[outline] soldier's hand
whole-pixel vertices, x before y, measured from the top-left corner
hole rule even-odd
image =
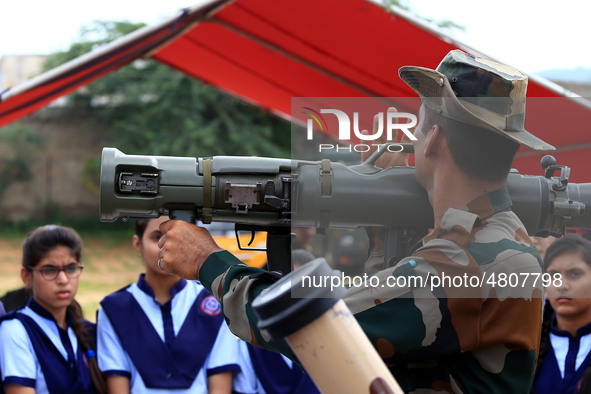
[[[213,253],[222,250],[216,243],[210,234],[206,229],[181,220],[170,220],[161,224],[160,228],[162,235],[158,243],[160,250],[158,255],[159,261],[159,266],[162,270],[190,280],[199,280],[199,270],[207,258]]]
[[[396,152],[384,152],[375,163],[375,166],[381,168],[386,168],[394,166],[409,166],[409,154]],[[400,133],[400,130],[395,130],[392,136],[393,140],[391,141],[387,140],[386,132],[384,131],[380,137],[373,141],[369,151],[361,153],[361,161],[363,162],[369,158],[378,148],[379,145],[387,143],[396,142],[406,143],[411,142],[405,133]],[[379,114],[375,114],[373,121],[373,134],[377,133],[379,126]],[[395,107],[388,108],[388,112],[399,112]],[[367,135],[368,133],[365,129],[361,132]],[[403,134],[402,135],[399,142],[399,134]]]

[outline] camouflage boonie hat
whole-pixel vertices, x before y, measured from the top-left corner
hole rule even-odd
[[[424,104],[447,117],[490,130],[535,150],[554,150],[554,147],[526,131],[524,127],[526,94],[528,77],[517,70],[497,62],[475,57],[460,50],[453,50],[448,53],[435,70],[413,66],[404,66],[399,69],[400,78],[419,94]]]

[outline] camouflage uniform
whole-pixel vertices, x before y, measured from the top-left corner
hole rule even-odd
[[[442,218],[441,225],[424,238],[421,246],[410,256],[402,260],[394,267],[378,272],[380,286],[349,289],[345,301],[405,392],[508,393],[528,393],[532,381],[540,332],[542,305],[540,281],[535,287],[531,281],[523,287],[485,283],[480,286],[450,286],[431,289],[427,285],[394,287],[387,282],[389,277],[463,276],[489,278],[502,273],[542,274],[539,257],[520,221],[510,209],[511,204],[506,187],[475,199],[462,210],[449,209]],[[285,343],[271,342],[265,333],[257,330],[257,320],[251,308],[253,299],[276,280],[271,273],[248,267],[226,252],[211,254],[199,272],[203,283],[220,302],[231,330],[246,341],[291,354]]]
[[[527,393],[530,389],[540,337],[542,313],[541,261],[521,222],[510,209],[511,202],[506,187],[474,199],[461,210],[449,208],[438,225],[412,254],[392,267],[375,273],[380,282],[375,286],[351,288],[344,300],[404,391],[418,393],[452,392],[461,393]],[[548,150],[554,148],[524,129],[527,77],[516,70],[495,62],[475,57],[458,50],[452,50],[435,70],[413,66],[403,66],[398,75],[421,97],[422,102],[438,114],[481,129],[495,133],[535,150]],[[253,299],[277,279],[273,274],[247,267],[225,251],[211,254],[200,269],[200,279],[220,302],[231,330],[246,341],[291,354],[285,342],[271,342],[265,332],[260,332],[251,305]],[[428,286],[435,280],[447,277],[455,280],[444,287]],[[392,285],[391,279],[408,280],[404,283],[397,281]],[[457,283],[458,278],[466,281]]]

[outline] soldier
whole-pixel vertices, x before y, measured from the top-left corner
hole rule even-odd
[[[392,267],[376,273],[380,281],[377,287],[351,288],[344,299],[369,338],[405,392],[528,392],[532,382],[540,331],[542,305],[540,285],[529,284],[521,288],[490,280],[514,273],[542,274],[541,261],[521,222],[510,209],[511,203],[506,185],[506,179],[519,144],[538,150],[554,149],[524,129],[527,76],[509,67],[455,50],[445,56],[436,70],[411,66],[402,67],[398,74],[422,99],[414,144],[417,181],[427,190],[434,216],[434,230],[425,237],[413,253]],[[227,252],[220,249],[205,230],[181,221],[169,221],[161,225],[163,236],[159,243],[161,268],[187,278],[200,279],[221,303],[231,330],[246,341],[289,353],[283,343],[267,341],[257,329],[257,322],[251,307],[252,299],[276,280],[272,275],[247,267]],[[414,285],[397,287],[394,279],[412,276],[421,280]],[[436,283],[442,286],[427,286]]]

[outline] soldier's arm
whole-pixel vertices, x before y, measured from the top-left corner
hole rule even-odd
[[[200,281],[214,296],[220,303],[228,326],[235,335],[248,342],[276,352],[280,352],[293,359],[294,355],[285,341],[274,341],[258,329],[258,319],[253,311],[252,302],[261,292],[269,287],[279,279],[279,275],[265,270],[248,266],[226,251],[222,251],[211,254],[200,268]]]

